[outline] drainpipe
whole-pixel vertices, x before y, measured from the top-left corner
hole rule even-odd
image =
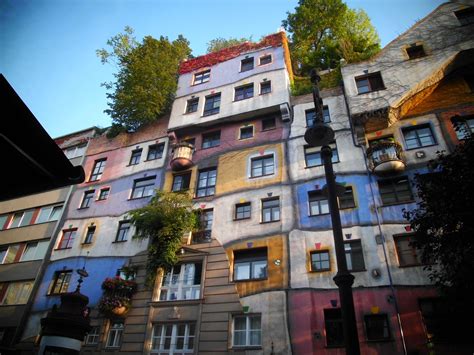
[[[352,134],[353,143],[356,147],[360,148],[363,154],[364,159],[364,163],[367,174],[369,178],[369,186],[372,199],[375,208],[374,209],[375,213],[380,236],[381,236],[381,243],[383,251],[385,264],[389,281],[389,285],[391,292],[392,297],[397,318],[398,325],[402,343],[404,355],[407,355],[407,351],[403,328],[400,315],[399,307],[393,282],[392,276],[388,259],[387,251],[385,245],[385,238],[382,230],[381,223],[381,218],[379,214],[379,208],[372,185],[373,181],[373,174],[371,173],[367,163],[367,156],[366,151],[363,146],[358,143],[355,138],[355,132],[351,118],[350,110],[343,80],[341,83],[346,108],[349,118],[350,127]]]

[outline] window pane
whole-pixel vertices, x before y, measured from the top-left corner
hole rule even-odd
[[[239,263],[234,265],[234,278],[237,280],[250,279],[250,263]]]

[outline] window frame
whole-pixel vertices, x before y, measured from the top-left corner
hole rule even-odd
[[[352,209],[357,207],[356,199],[355,197],[354,190],[353,186],[349,186],[351,185],[347,186],[343,186],[345,187],[345,191],[343,195],[339,197],[338,198],[338,205],[340,210],[348,209]],[[350,190],[351,197],[351,201],[349,201],[353,203],[351,205],[343,206],[341,208],[341,197],[342,197],[344,202],[346,203],[346,199],[348,201],[350,200],[346,197],[345,196],[348,195],[348,191]]]
[[[219,130],[205,133],[202,134],[201,146],[201,149],[208,149],[220,146],[221,135],[221,131]]]
[[[96,231],[96,227],[95,225],[91,225],[87,227],[84,239],[83,244],[92,244],[93,240]]]
[[[130,200],[145,198],[146,198],[150,197],[154,195],[155,191],[156,176],[149,176],[151,177],[147,177],[134,180],[133,186],[131,191]],[[137,186],[137,184],[146,183],[144,182],[149,182],[148,184]],[[150,187],[152,187],[151,189],[150,191]],[[147,193],[146,195],[144,194]],[[135,196],[138,195],[140,196]]]
[[[196,198],[211,196],[215,195],[216,191],[217,173],[217,168],[215,167],[212,167],[208,168],[199,170],[198,175],[196,191]],[[206,185],[200,187],[200,184],[201,180],[206,180]],[[204,174],[207,174],[206,178],[204,179],[200,177]],[[209,173],[211,173],[214,172],[214,176],[209,177]],[[204,191],[205,193],[204,195],[200,195],[200,191]],[[211,181],[214,180],[214,184],[209,184],[209,181]],[[208,190],[212,191],[212,193],[208,193]]]
[[[114,319],[113,324],[111,320],[110,326],[108,330],[107,337],[105,345],[105,348],[120,348],[122,344],[123,335],[124,329],[124,321],[122,320],[118,321]],[[113,336],[112,345],[110,340],[111,340],[112,335]]]
[[[466,26],[474,23],[474,9],[471,7],[465,7],[467,8],[460,9],[456,11],[454,11],[454,14],[461,26]]]
[[[26,209],[28,210],[17,211],[10,214],[9,213],[10,218],[7,225],[6,229],[20,228],[34,224],[35,223],[32,223],[35,217],[35,210],[37,209]],[[14,223],[16,215],[21,216],[17,219],[18,223]],[[8,216],[7,219],[8,221]]]
[[[273,56],[270,52],[270,54],[265,54],[260,56],[259,59],[259,66],[262,66],[270,64],[273,62]],[[262,59],[264,59],[265,58],[270,58],[270,60],[268,62],[264,63],[262,63]]]
[[[280,197],[278,196],[276,197],[266,198],[261,200],[261,223],[268,223],[277,222],[281,220],[281,212]],[[264,206],[265,203],[269,203],[273,201],[278,201],[278,206]],[[266,210],[270,209],[270,219],[266,221],[265,214]],[[274,209],[276,209],[276,211],[278,218],[274,219],[275,212],[274,214]]]
[[[345,346],[343,328],[342,313],[340,308],[330,308],[323,310],[324,318],[324,324],[326,336],[326,347],[331,348],[342,348]],[[333,331],[335,327],[337,327],[335,335],[331,333],[331,337],[330,339],[329,334]],[[332,339],[337,337],[341,337],[334,342]],[[335,314],[331,314],[331,318],[327,317],[331,313]],[[327,326],[331,323],[332,327]],[[337,316],[335,313],[338,311]]]
[[[403,204],[412,203],[415,201],[411,185],[408,176],[403,176],[399,177],[391,178],[379,180],[377,181],[378,185],[379,195],[383,206],[387,206],[399,204]],[[410,195],[410,199],[400,200],[399,196],[400,192],[397,189],[397,184],[401,181],[403,181],[406,180],[408,188]],[[396,201],[390,202],[384,201],[384,196],[386,200],[388,195],[389,197],[392,193]],[[382,193],[382,187],[385,188],[390,187],[390,191],[386,191]]]
[[[272,89],[271,80],[268,80],[260,82],[260,95],[266,95],[271,93],[272,91]],[[268,87],[268,88],[266,87],[267,85]]]
[[[114,243],[118,243],[127,242],[128,240],[128,235],[130,232],[132,225],[131,221],[129,220],[121,220],[123,221],[119,221],[119,224],[114,242]],[[126,226],[126,228],[123,227]]]
[[[194,73],[193,78],[193,85],[199,85],[210,81],[211,69],[206,69],[198,72]],[[208,74],[207,76],[205,75]],[[199,76],[199,80],[198,78]]]
[[[273,153],[264,155],[250,158],[250,178],[259,178],[267,176],[275,175],[276,167],[275,154]],[[260,174],[256,174],[254,171],[258,169],[262,170]],[[266,162],[270,160],[271,158],[272,164],[266,166]],[[268,171],[269,168],[272,171]],[[257,165],[260,164],[260,166]]]
[[[53,279],[50,285],[48,295],[58,295],[63,294],[68,292],[69,286],[71,283],[73,272],[73,271],[69,269],[70,270],[59,270],[54,272]],[[58,281],[59,283],[59,288],[56,293],[55,291],[58,285]],[[62,278],[61,275],[65,275]]]
[[[316,112],[315,108],[313,108],[305,110],[305,117],[306,127],[308,128],[313,127],[316,121]],[[331,123],[331,118],[329,109],[328,105],[324,105],[322,113],[323,117],[323,123]]]
[[[94,199],[95,194],[95,190],[86,190],[88,191],[84,191],[83,197],[79,209],[84,209],[89,208]]]
[[[322,147],[312,147],[308,145],[305,145],[304,148],[305,168],[310,168],[322,166],[324,165],[322,157],[321,152]],[[332,141],[329,145],[332,149],[332,155],[331,160],[333,164],[339,163],[340,161],[336,141]],[[319,160],[320,164],[318,163],[310,165],[310,159]]]
[[[416,234],[411,233],[409,234],[399,234],[393,235],[394,246],[399,267],[401,268],[412,267],[416,267],[426,265],[422,261],[421,256],[421,252],[415,248],[412,244],[412,239],[416,239]],[[408,242],[407,247],[410,247],[410,250],[406,249],[402,249],[399,242]],[[408,262],[404,260],[407,254],[409,254],[409,256],[415,262]]]
[[[241,249],[233,251],[233,282],[243,282],[254,281],[267,280],[269,276],[269,272],[268,268],[269,264],[268,259],[268,247],[254,247],[256,248]],[[238,268],[243,266],[245,267],[248,263],[248,273],[247,277],[242,277],[238,276]],[[261,276],[255,273],[263,269],[265,276]],[[262,268],[263,263],[266,265]],[[260,266],[260,269],[255,268]]]
[[[474,115],[466,115],[464,116],[455,116],[450,119],[452,125],[456,135],[456,137],[459,141],[469,139],[470,137],[474,137]]]
[[[237,349],[248,348],[261,348],[263,344],[262,339],[262,320],[261,314],[254,313],[252,314],[239,314],[233,315],[232,320],[232,347]],[[245,344],[236,344],[236,319],[240,318],[245,318],[245,329],[243,329],[245,336]],[[258,332],[259,336],[259,344],[251,344],[251,334],[252,330],[254,332]],[[251,318],[256,318],[259,317],[260,329],[251,329]],[[237,330],[240,332],[241,330]]]
[[[199,210],[199,219],[201,226],[200,230],[192,232],[191,244],[210,243],[212,240],[212,228],[214,216],[213,213],[213,208]]]
[[[34,284],[34,280],[25,280],[23,281],[8,282],[1,299],[0,304],[5,306],[12,305],[10,306],[17,305],[23,305],[28,303],[28,300],[31,295],[32,289]],[[7,302],[7,298],[11,295],[15,296],[13,302]],[[16,286],[20,287],[17,290],[12,288]],[[25,290],[25,286],[27,286],[26,293]]]
[[[190,114],[198,111],[199,101],[199,97],[195,97],[187,100],[186,103],[185,114]]]
[[[102,177],[103,173],[105,169],[107,158],[96,159],[95,161],[88,181],[91,182],[100,181]]]
[[[68,159],[72,159],[83,156],[85,152],[87,147],[87,143],[83,143],[81,144],[77,144],[71,147],[70,147],[63,149],[63,151],[65,155]]]
[[[245,84],[234,88],[234,102],[241,101],[255,97],[254,96],[254,83],[248,83],[250,84]]]
[[[97,196],[97,201],[103,201],[107,200],[110,194],[110,187],[104,187],[106,188],[101,188],[99,191],[98,198]]]
[[[243,202],[235,205],[234,221],[235,220],[241,220],[250,219],[251,217],[251,202]],[[239,208],[243,208],[243,211],[240,211],[239,213]],[[247,209],[246,207],[248,207],[248,211]],[[240,217],[238,216],[241,215]]]
[[[87,333],[85,341],[85,345],[95,345],[99,343],[100,339],[100,326],[98,325],[96,326],[92,326],[90,331]]]
[[[60,215],[63,209],[64,205],[60,204],[56,205],[52,205],[46,206],[41,207],[39,212],[34,223],[35,224],[47,223],[49,222],[56,221],[60,219]],[[43,210],[47,213],[48,213],[48,215],[45,221],[40,220],[41,215],[43,211]],[[59,214],[56,219],[52,219],[50,218],[54,218],[55,212],[56,210],[57,212],[59,207]],[[46,212],[49,208],[52,209],[48,212]]]
[[[344,241],[344,248],[347,267],[348,271],[353,272],[361,272],[366,271],[366,267],[365,262],[362,242],[361,239],[356,239],[354,240],[348,240]],[[353,267],[355,257],[360,257],[362,261],[362,265],[357,268]],[[350,246],[350,249],[346,248],[346,246]]]
[[[43,259],[45,255],[50,242],[49,240],[37,240],[26,243],[25,247],[23,250],[19,261],[22,262],[32,261],[37,260],[41,260]],[[28,248],[34,244],[36,244],[33,254],[29,259],[25,259],[29,256],[27,256]],[[42,251],[40,250],[42,249],[44,250],[43,255],[38,256],[38,250]],[[0,263],[1,265],[1,260]]]
[[[326,249],[321,249],[323,250],[314,250],[310,252],[310,271],[313,272],[322,272],[331,271],[331,256],[330,251]],[[313,255],[317,255],[315,254],[327,254],[327,260],[313,260]],[[317,262],[321,264],[321,268],[314,268],[314,263],[318,263]],[[322,266],[324,262],[327,262],[328,266],[327,268],[323,268]]]
[[[67,229],[63,229],[61,232],[62,234],[58,244],[56,250],[60,250],[71,249],[75,240],[77,231],[77,228],[69,228]],[[65,243],[65,246],[62,245]]]
[[[401,128],[402,135],[404,140],[406,151],[411,150],[424,148],[437,145],[437,140],[433,130],[430,123],[423,123],[412,126],[404,127]],[[421,139],[425,137],[420,137],[419,131],[426,129],[427,127],[429,131],[432,143],[428,144],[424,144]],[[416,141],[416,146],[410,146],[408,142],[414,141],[412,137],[407,140],[406,134],[411,132],[415,132],[415,136],[414,140]]]
[[[328,198],[324,195],[321,189],[317,190],[314,190],[308,191],[308,216],[311,217],[325,215],[330,214],[329,202]],[[318,213],[313,213],[313,204],[317,205]],[[325,200],[325,204],[324,206],[324,202]]]
[[[382,342],[392,340],[390,328],[390,323],[389,319],[388,314],[384,313],[380,313],[376,314],[365,314],[364,317],[364,328],[367,342]],[[371,318],[376,318],[383,319],[384,323],[382,331],[383,332],[387,331],[387,336],[380,337],[380,338],[375,337],[375,338],[371,337],[371,331],[369,330],[368,321]]]
[[[251,57],[247,57],[241,60],[240,63],[240,72],[244,72],[249,71],[254,69],[255,65],[255,61],[253,56]]]
[[[143,148],[140,148],[132,150],[130,157],[129,164],[128,164],[129,166],[138,165],[140,162],[143,151]]]
[[[424,48],[423,44],[413,44],[405,48],[405,50],[410,61],[411,60],[418,59],[427,56],[426,52]]]
[[[254,126],[252,125],[248,125],[239,128],[239,140],[241,140],[250,139],[254,137]],[[243,130],[249,130],[249,129],[251,130],[251,134],[249,136],[243,137],[242,134]]]
[[[171,187],[171,191],[174,192],[184,191],[189,190],[192,172],[188,171],[183,173],[177,174],[173,174],[173,178]],[[175,185],[177,185],[177,179],[181,177],[181,181],[179,183],[179,189],[175,189]]]
[[[146,161],[150,161],[159,159],[163,158],[165,144],[164,142],[160,142],[160,143],[153,144],[148,146]]]
[[[370,73],[354,77],[355,82],[358,95],[361,95],[373,92],[384,90],[386,89],[380,70],[376,72]],[[367,80],[367,85],[361,86],[358,84],[365,80]],[[376,83],[370,81],[373,80],[380,80],[379,84],[381,85],[379,86],[374,84]],[[367,87],[368,91],[361,92],[360,89],[362,87]]]
[[[276,129],[276,121],[275,117],[266,117],[268,118],[264,118],[261,120],[262,124],[262,131],[267,131]],[[272,121],[273,123],[270,128],[265,128],[265,122],[266,120],[268,125],[268,122]]]
[[[201,299],[202,294],[203,276],[203,261],[191,261],[184,263],[180,263],[172,267],[171,270],[164,271],[159,285],[158,302],[172,302],[179,301],[183,302],[197,300]],[[187,267],[192,268],[191,280],[189,275],[187,276]],[[191,297],[187,298],[187,292],[189,291]],[[179,267],[179,272],[175,272],[175,269]],[[191,285],[188,281],[192,282]],[[174,298],[173,295],[177,295]]]
[[[220,110],[221,102],[221,93],[219,92],[220,93],[216,93],[209,95],[205,96],[205,102],[202,115],[204,117],[210,116],[215,114],[219,114]],[[216,102],[218,102],[218,106],[216,108],[215,106]]]
[[[184,354],[195,354],[196,334],[196,324],[193,322],[180,322],[178,323],[153,323],[152,328],[150,354],[160,354],[160,355],[177,353]],[[176,349],[176,344],[178,343],[177,338],[183,338],[183,349]],[[178,327],[185,325],[184,332],[184,336],[179,336]],[[170,346],[169,349],[162,349],[166,343],[166,338],[169,338],[169,342]],[[171,327],[171,336],[166,336],[167,327]],[[190,341],[192,338],[192,348],[189,348]],[[161,334],[156,336],[158,329]],[[158,341],[158,347],[154,347]]]

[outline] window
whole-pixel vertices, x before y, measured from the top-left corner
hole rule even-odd
[[[429,124],[414,126],[402,129],[407,148],[408,149],[413,149],[422,147],[429,146],[436,144],[434,137]]]
[[[322,190],[317,190],[313,191],[309,191],[308,193],[309,209],[309,215],[312,216],[320,215],[329,213],[329,206],[327,197],[323,195]]]
[[[20,244],[14,244],[16,245],[5,246],[0,249],[0,263],[2,264],[6,264],[15,262],[16,257],[20,248]]]
[[[83,198],[81,203],[80,208],[86,208],[90,207],[91,201],[93,200],[94,196],[95,190],[92,190],[84,192]]]
[[[219,92],[218,94],[210,95],[211,96],[206,96],[205,104],[203,114],[203,116],[207,116],[219,113],[220,109],[221,95]]]
[[[135,149],[137,150],[133,150],[131,156],[130,160],[129,165],[135,165],[139,164],[142,152],[142,149]]]
[[[356,207],[353,192],[353,188],[350,186],[345,186],[345,191],[343,195],[338,197],[339,207],[341,209],[345,209],[352,208]]]
[[[247,219],[251,217],[251,203],[249,202],[244,203],[236,204],[235,211],[235,218],[236,220]]]
[[[343,324],[341,310],[340,308],[334,308],[332,309],[324,309],[325,326],[326,334],[326,343],[328,347],[343,347],[344,345]]]
[[[2,230],[5,226],[5,224],[8,219],[9,215],[7,214],[3,215],[1,215],[0,218],[0,230]]]
[[[410,266],[417,266],[422,265],[421,256],[420,251],[416,249],[413,243],[415,235],[401,235],[397,236],[394,236],[394,240],[398,258],[399,264],[401,267]]]
[[[261,315],[251,315],[233,316],[233,347],[262,346],[261,323]]]
[[[148,147],[147,160],[150,160],[161,159],[163,155],[165,144],[166,143],[161,143],[157,144],[151,145]]]
[[[259,65],[263,65],[270,64],[272,61],[272,55],[270,54],[262,56],[259,59]]]
[[[75,237],[77,229],[69,229],[67,230],[63,230],[61,239],[57,248],[59,250],[72,248],[72,247]]]
[[[172,190],[174,192],[183,191],[189,189],[191,175],[191,171],[187,173],[178,175],[174,175],[173,179]]]
[[[355,240],[353,241],[348,241],[344,242],[344,246],[346,259],[347,267],[349,271],[365,271],[365,266],[363,254],[362,245],[360,240]]]
[[[270,199],[262,200],[262,221],[263,223],[268,222],[279,221],[280,219],[280,206],[279,197],[278,197]]]
[[[85,152],[86,148],[86,144],[81,144],[83,145],[77,145],[63,150],[64,153],[68,159],[72,159],[78,157],[83,156]]]
[[[247,280],[252,280],[267,279],[267,248],[252,248],[254,249],[249,249],[234,251],[234,281]]]
[[[55,206],[49,206],[41,208],[41,209],[35,223],[37,224],[46,222],[55,221],[59,219],[63,206],[61,205],[57,205]]]
[[[271,118],[266,118],[262,120],[262,131],[264,131],[274,129],[276,128],[276,122],[274,117],[269,117]]]
[[[47,241],[32,242],[28,243],[25,248],[21,257],[20,261],[40,260],[43,259],[46,253],[49,244],[49,240],[45,240]]]
[[[98,344],[100,335],[100,327],[98,326],[92,326],[91,330],[87,333],[87,336],[85,342],[86,345],[91,345]]]
[[[253,136],[253,126],[247,126],[245,127],[241,127],[240,130],[240,139],[245,139],[252,138]]]
[[[101,179],[103,172],[105,168],[106,163],[106,159],[101,159],[95,161],[94,165],[89,181],[97,181]]]
[[[212,168],[208,169],[199,171],[198,183],[197,188],[196,197],[201,197],[210,196],[215,194],[216,178],[216,168]]]
[[[400,177],[398,178],[382,180],[378,181],[379,190],[382,202],[385,205],[390,204],[394,204],[413,201],[413,196],[411,190],[409,181],[407,177]]]
[[[311,259],[311,271],[321,272],[322,271],[329,271],[330,269],[330,255],[328,250],[323,250],[325,251],[315,251],[310,253]]]
[[[385,87],[380,72],[375,72],[377,73],[373,73],[361,76],[355,78],[358,94],[362,94],[366,93],[385,89]]]
[[[454,12],[455,15],[459,21],[461,25],[468,25],[474,23],[474,8],[470,7],[463,9]]]
[[[202,263],[188,263],[186,264],[181,264],[173,266],[163,277],[160,292],[159,300],[162,301],[185,300],[190,300],[199,299],[200,295],[202,268]]]
[[[134,185],[132,190],[132,194],[131,198],[133,199],[138,198],[148,197],[153,195],[154,193],[155,182],[156,176],[153,176],[148,178],[137,180],[134,181]]]
[[[51,285],[49,294],[58,294],[67,293],[72,274],[72,270],[63,271],[58,271],[55,273],[53,281]]]
[[[450,119],[456,132],[456,137],[460,140],[468,139],[469,137],[474,136],[474,116],[470,115],[472,116],[463,116],[465,117],[457,116],[456,116]]]
[[[191,113],[196,112],[198,108],[199,98],[194,98],[187,100],[186,111],[186,113]]]
[[[12,218],[9,223],[8,228],[14,228],[26,226],[30,224],[32,220],[35,210],[31,209],[33,210],[22,211],[14,213],[13,217]]]
[[[307,127],[311,127],[315,124],[316,120],[316,113],[315,109],[310,109],[305,111],[306,123]],[[330,117],[328,106],[323,106],[323,123],[327,123],[331,122]]]
[[[33,281],[27,281],[23,282],[14,282],[7,284],[6,291],[0,305],[9,305],[26,304],[30,295],[33,285]]]
[[[194,354],[195,324],[185,323],[181,323],[177,324],[155,324],[153,327],[152,338],[151,353],[154,354],[164,355],[173,354],[177,355]]]
[[[207,133],[202,135],[202,149],[205,149],[215,147],[220,145],[220,131],[213,131],[215,132]]]
[[[271,81],[265,81],[260,83],[260,94],[262,95],[266,94],[271,93]]]
[[[207,70],[194,74],[194,85],[196,85],[204,83],[209,81],[210,79],[210,70],[211,69]]]
[[[449,331],[449,328],[452,328],[452,324],[448,320],[453,317],[449,313],[451,308],[441,298],[422,298],[418,300],[420,310],[425,328],[426,335],[432,339],[436,339],[436,341],[445,342],[453,341],[458,336],[458,332],[454,328],[454,332]]]
[[[254,87],[253,83],[251,84],[246,85],[236,88],[235,89],[235,93],[234,100],[237,101],[238,101],[253,97],[254,95]]]
[[[109,330],[106,345],[106,347],[110,348],[112,347],[116,347],[116,348],[120,347],[122,339],[124,327],[124,323],[121,321],[117,322],[113,322]]]
[[[370,315],[365,315],[364,320],[366,331],[367,340],[372,341],[381,341],[390,339],[390,335],[388,319],[387,314],[372,314]]]
[[[274,174],[274,158],[273,153],[272,155],[262,156],[264,157],[252,158],[251,161],[251,177],[258,177],[270,175]]]
[[[93,240],[94,234],[96,230],[96,226],[89,226],[87,229],[87,230],[83,245],[84,244],[91,244]]]
[[[413,44],[411,46],[406,48],[406,51],[408,56],[410,60],[420,58],[426,56],[426,54],[424,50],[423,45],[419,45]]]
[[[306,167],[310,167],[321,166],[323,165],[323,162],[321,154],[321,147],[315,147],[305,146],[304,151]],[[334,142],[329,144],[329,145],[332,149],[332,156],[331,160],[333,164],[339,162],[339,159],[337,147],[335,142]]]
[[[252,70],[254,67],[254,58],[252,57],[250,58],[246,58],[242,60],[241,61],[241,72]]]
[[[115,242],[123,242],[127,241],[128,234],[131,227],[131,223],[128,221],[121,221],[120,223],[119,221],[119,226],[116,237]]]
[[[213,209],[200,210],[200,230],[192,233],[192,243],[207,243],[211,242],[211,238],[213,218]]]
[[[98,198],[99,201],[106,200],[108,197],[110,192],[110,188],[104,188],[100,190]]]

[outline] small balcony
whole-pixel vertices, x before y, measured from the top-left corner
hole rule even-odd
[[[174,145],[172,154],[172,158],[170,164],[173,171],[181,171],[190,168],[193,164],[192,158],[194,150],[194,146],[188,143],[182,142],[183,143],[178,143]]]
[[[374,174],[381,175],[386,175],[403,171],[406,165],[401,145],[396,142],[378,142],[367,149],[367,155],[369,162],[369,167]]]

